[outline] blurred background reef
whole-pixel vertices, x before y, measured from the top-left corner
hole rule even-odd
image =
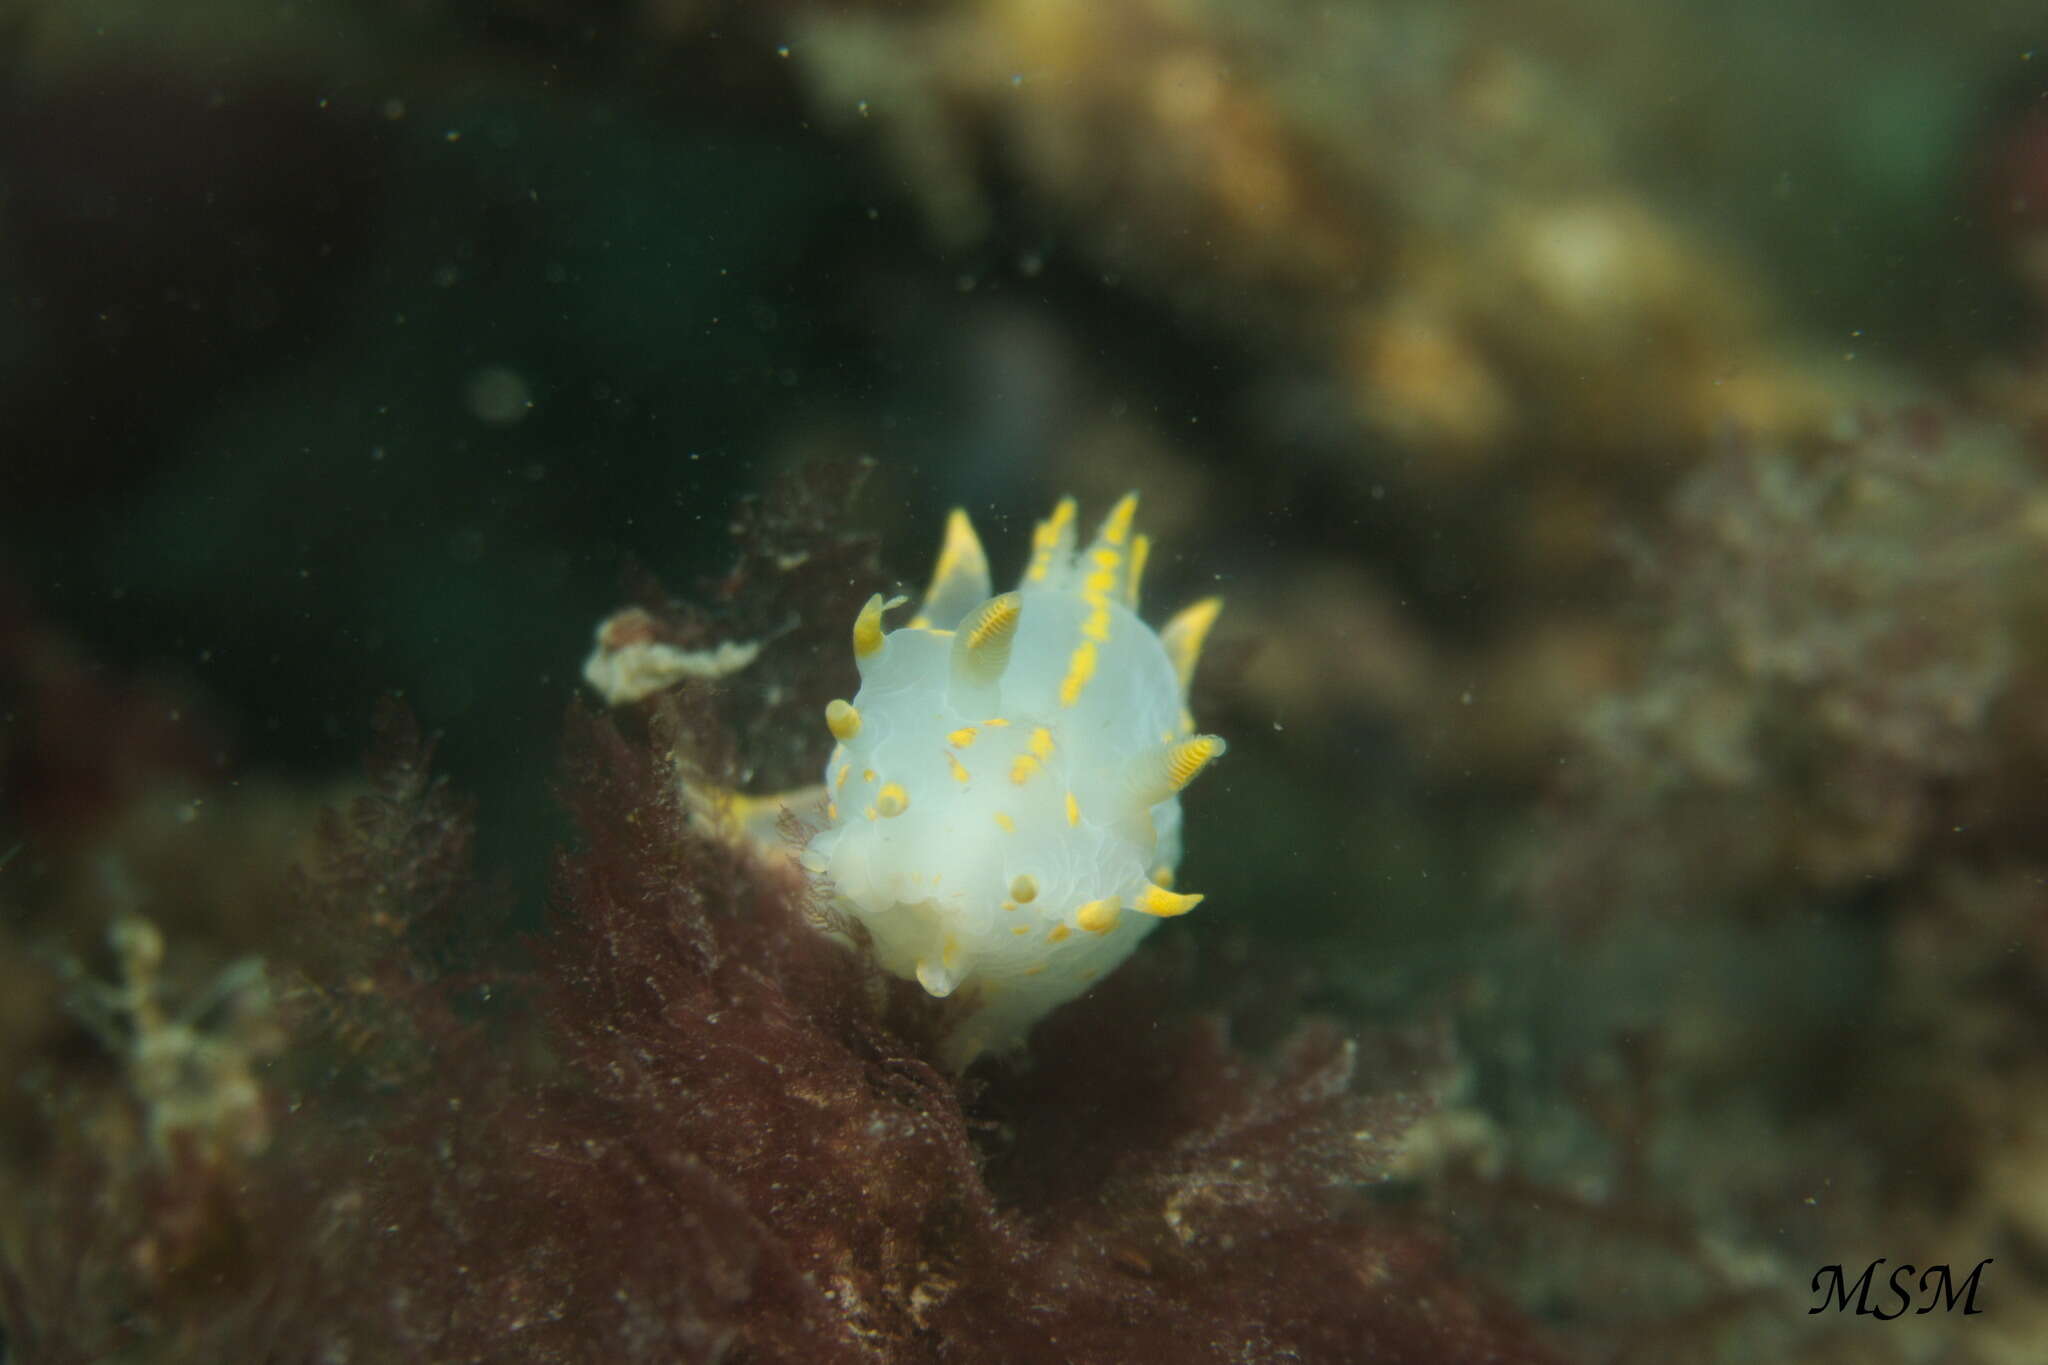
[[[2040,1364],[2048,1298],[2048,20],[2019,0],[1674,3],[1385,0],[773,0],[12,0],[0,13],[0,880],[0,1218],[10,1359],[72,1359],[51,1342],[120,1340],[121,1359],[204,1359],[161,1302],[229,1276],[212,1184],[160,1199],[166,1150],[216,1169],[314,1156],[279,1133],[288,1095],[339,1092],[368,1112],[477,1021],[382,1023],[323,1006],[323,1026],[411,1038],[323,1077],[291,1037],[297,999],[372,996],[465,973],[558,913],[603,922],[549,849],[607,858],[604,749],[556,783],[591,627],[635,593],[715,628],[791,623],[786,660],[720,693],[748,784],[792,785],[823,761],[816,706],[841,693],[839,596],[920,582],[947,507],[971,507],[1003,577],[1060,491],[1096,511],[1136,487],[1157,543],[1149,600],[1226,595],[1194,707],[1232,752],[1190,803],[1188,878],[1210,896],[1158,955],[1273,1068],[1192,1044],[1222,1106],[1335,1124],[1287,1086],[1329,1064],[1297,1026],[1393,1038],[1403,1140],[1331,1160],[1329,1184],[1372,1185],[1387,1273],[1468,1300],[1470,1319],[1383,1319],[1385,1359],[1450,1359],[1481,1338],[1515,1359]],[[1988,1269],[1980,1318],[1808,1316],[1814,1270],[1878,1258]],[[817,514],[801,531],[850,580],[748,620],[740,573],[778,483]],[[80,1133],[134,1217],[107,1246],[53,1242],[26,1191],[60,1179]],[[1025,1261],[1068,1203],[995,1161],[992,1203],[944,1215]],[[279,987],[324,952],[307,909],[425,939],[414,958],[330,956],[327,986]],[[928,1102],[1014,1136],[1059,1097],[1007,1073]],[[1304,1167],[1280,1165],[1250,1227],[1319,1241]],[[864,1359],[947,1360],[944,1323],[905,1306]],[[374,703],[393,691],[439,740],[429,759],[390,715],[368,780]],[[779,1359],[762,1339],[710,1330],[676,1358]],[[1004,1142],[966,1129],[929,1140],[971,1166]],[[145,1039],[177,1028],[173,1081],[142,1066]],[[51,1276],[94,1257],[114,1268],[52,1301]],[[786,989],[828,1015],[842,997],[807,977]],[[321,817],[369,797],[390,828]],[[1104,1258],[1157,1258],[1089,1223]],[[1249,981],[1287,1008],[1259,1021]]]

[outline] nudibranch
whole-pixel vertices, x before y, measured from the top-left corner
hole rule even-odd
[[[1155,632],[1136,612],[1150,541],[1134,531],[1134,493],[1117,502],[1090,545],[1076,553],[1075,503],[1065,498],[1035,530],[1030,561],[1016,590],[993,595],[985,552],[965,512],[952,511],[929,591],[905,627],[885,630],[885,615],[904,601],[871,597],[852,625],[852,644],[861,684],[854,698],[830,702],[823,717],[836,743],[826,766],[822,822],[799,857],[840,912],[864,925],[881,966],[940,997],[958,995],[969,1009],[950,1050],[959,1065],[985,1050],[1014,1048],[1037,1020],[1122,962],[1161,920],[1189,912],[1204,898],[1173,889],[1182,843],[1179,793],[1226,749],[1222,738],[1195,732],[1186,694],[1202,645],[1222,606],[1217,597],[1195,602]]]

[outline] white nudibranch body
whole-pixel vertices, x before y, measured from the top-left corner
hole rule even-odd
[[[1221,738],[1193,733],[1186,688],[1220,599],[1198,601],[1156,633],[1135,612],[1149,540],[1133,533],[1134,494],[1117,504],[1088,548],[1075,553],[1074,502],[1065,499],[1035,533],[1032,559],[1016,590],[992,597],[986,558],[965,513],[955,510],[925,603],[906,627],[885,632],[879,594],[862,610],[852,632],[861,685],[855,697],[827,707],[826,722],[837,742],[825,770],[825,822],[801,855],[839,910],[865,926],[881,965],[939,996],[960,995],[971,1008],[952,1046],[956,1061],[1018,1044],[1034,1022],[1122,962],[1161,919],[1185,913],[1203,898],[1170,890],[1181,850],[1180,791],[1226,748]]]

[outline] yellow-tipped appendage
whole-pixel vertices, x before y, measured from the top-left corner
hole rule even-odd
[[[1128,493],[1120,500],[1105,519],[1083,560],[1084,575],[1079,593],[1090,610],[1082,625],[1084,644],[1106,643],[1110,637],[1113,621],[1111,606],[1113,602],[1128,604],[1131,598],[1139,548],[1130,544],[1131,529],[1138,502],[1136,493]],[[1086,683],[1085,675],[1075,689],[1075,695]],[[1149,541],[1142,546],[1149,555]]]
[[[889,605],[879,593],[874,593],[868,600],[857,615],[852,634],[853,649],[857,662],[871,659],[883,649],[885,642],[882,618]]]
[[[826,724],[833,736],[842,743],[850,742],[860,733],[862,722],[861,715],[855,707],[844,699],[836,699],[827,704],[825,711]]]
[[[1226,751],[1228,745],[1219,736],[1199,735],[1175,743],[1168,749],[1166,765],[1168,778],[1176,792],[1183,789],[1215,759]]]
[[[1073,498],[1064,496],[1056,506],[1052,514],[1035,528],[1033,539],[1033,553],[1024,581],[1035,583],[1046,581],[1057,559],[1071,552],[1074,534],[1073,528],[1077,508]]]
[[[1138,503],[1138,494],[1134,491],[1127,493],[1115,504],[1099,531],[1098,539],[1108,545],[1121,547],[1128,539]]]
[[[1131,778],[1132,789],[1141,807],[1148,808],[1177,794],[1203,772],[1210,763],[1227,751],[1227,743],[1217,735],[1196,735],[1154,748],[1141,759]]]
[[[987,599],[965,616],[954,633],[950,656],[952,679],[957,686],[972,689],[992,689],[1000,680],[1010,660],[1011,648],[1021,615],[1021,599],[1017,593],[1009,592]]]
[[[1145,914],[1162,918],[1175,917],[1189,912],[1205,898],[1201,893],[1177,894],[1155,883],[1148,883],[1144,890],[1133,898],[1133,908]]]
[[[973,613],[963,625],[959,633],[965,648],[982,654],[1005,648],[1014,635],[1021,609],[1021,600],[1015,592],[991,598]]]
[[[990,597],[991,586],[987,556],[965,510],[955,507],[948,516],[944,539],[919,613],[910,623],[913,628],[952,629],[976,604]]]
[[[1223,598],[1209,597],[1190,604],[1170,619],[1160,632],[1160,639],[1175,669],[1184,697],[1188,690],[1206,639],[1223,607]]]

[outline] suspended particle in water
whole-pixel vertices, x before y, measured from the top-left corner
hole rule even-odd
[[[505,366],[487,366],[473,372],[465,384],[464,399],[468,411],[478,420],[493,426],[512,426],[523,420],[535,405],[531,391],[523,376]]]

